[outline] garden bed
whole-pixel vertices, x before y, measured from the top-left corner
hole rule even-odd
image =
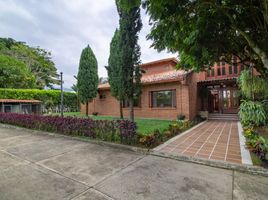
[[[73,136],[98,140],[111,142],[124,144],[141,147],[152,148],[161,144],[166,141],[172,137],[177,135],[190,128],[199,122],[199,121],[192,122],[188,120],[179,120],[167,123],[165,127],[158,128],[156,125],[151,133],[147,132],[144,134],[140,133],[136,122],[132,122],[128,120],[113,119],[107,120],[98,120],[90,118],[68,117],[61,117],[56,115],[50,116],[17,114],[15,113],[0,113],[0,123],[8,124],[22,127],[31,129],[44,131],[57,133],[65,135]]]

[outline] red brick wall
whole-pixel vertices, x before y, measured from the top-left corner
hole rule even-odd
[[[189,91],[191,91],[187,85],[182,85],[178,82],[174,82],[170,83],[164,83],[160,84],[148,85],[143,86],[142,90],[141,101],[141,107],[135,109],[135,117],[148,118],[171,119],[176,119],[178,114],[182,114],[191,119],[195,116],[193,110],[189,104],[190,99],[194,105],[194,98],[189,98]],[[92,112],[97,112],[101,115],[114,116],[119,116],[119,102],[115,98],[111,96],[110,91],[106,90],[101,92],[107,96],[104,100],[99,99],[99,96],[90,103],[89,104],[89,113],[92,114]],[[154,108],[150,107],[150,91],[167,90],[171,89],[176,89],[176,108]],[[128,116],[129,113],[128,108],[124,108],[124,116]],[[81,105],[81,112],[85,114],[85,105]],[[195,107],[197,106],[192,106]]]

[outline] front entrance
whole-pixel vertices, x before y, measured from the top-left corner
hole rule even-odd
[[[209,90],[208,101],[208,108],[209,112],[214,113],[224,113],[229,114],[227,113],[233,114],[238,113],[239,103],[238,89],[236,88],[214,88]]]

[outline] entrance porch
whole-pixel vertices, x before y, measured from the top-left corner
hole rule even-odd
[[[236,78],[231,78],[233,79],[216,80],[212,80],[200,82],[198,83],[199,95],[201,103],[200,108],[201,111],[208,111],[208,113],[225,114],[236,114],[238,113],[239,105],[239,91]]]

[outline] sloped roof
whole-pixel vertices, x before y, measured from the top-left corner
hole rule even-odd
[[[178,62],[178,60],[174,57],[170,57],[172,58],[167,58],[153,61],[141,64],[140,66],[143,67],[154,65],[159,63],[168,62],[173,62],[177,64]]]
[[[173,69],[175,70],[171,70],[159,73],[153,74],[144,74],[141,79],[142,86],[143,85],[158,83],[161,83],[177,81],[181,81],[183,78],[187,73],[186,71],[182,70],[177,70]],[[104,83],[106,84],[101,84],[97,87],[100,89],[109,89],[110,87],[109,83]]]
[[[10,99],[0,99],[0,103],[41,103],[41,101],[37,100],[24,100]]]

